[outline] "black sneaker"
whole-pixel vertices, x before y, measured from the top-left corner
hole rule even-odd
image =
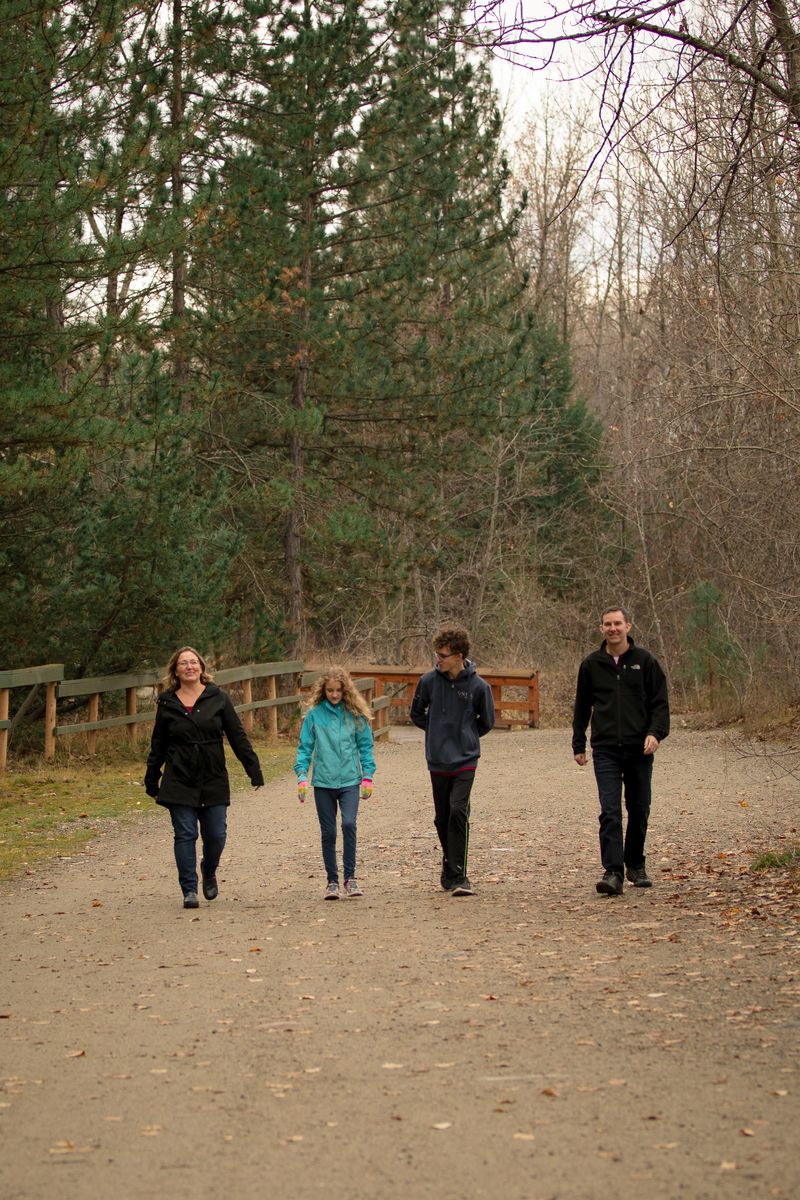
[[[475,894],[472,886],[468,878],[464,877],[463,879],[453,884],[450,890],[453,896],[471,896]]]
[[[215,874],[205,874],[204,865],[201,861],[202,889],[204,897],[209,901],[216,899],[218,895],[218,889],[217,880]]]
[[[648,888],[652,887],[652,881],[647,874],[644,866],[636,868],[627,867],[626,874],[628,881],[632,883],[634,887],[644,888]]]
[[[191,892],[184,895],[183,904],[184,909],[199,909],[199,902],[197,894],[193,892]]]
[[[447,891],[451,891],[455,885],[455,882],[451,876],[443,869],[440,875],[440,883],[443,890]]]
[[[624,885],[622,876],[616,872],[610,870],[605,872],[603,878],[597,882],[596,887],[597,892],[606,895],[618,895],[622,894]]]

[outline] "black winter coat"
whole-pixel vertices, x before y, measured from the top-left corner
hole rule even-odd
[[[618,670],[606,649],[606,643],[585,658],[579,669],[573,715],[572,749],[574,754],[584,753],[586,746],[585,732],[591,716],[591,745],[595,747],[642,748],[645,738],[652,733],[661,743],[669,734],[670,722],[667,682],[660,664],[649,652],[637,646],[629,637],[630,647],[620,658]]]
[[[150,751],[147,759],[145,779],[146,792],[164,806],[175,804],[201,807],[230,804],[230,786],[224,757],[223,734],[227,737],[233,751],[243,766],[254,788],[264,783],[259,761],[228,695],[213,683],[209,683],[189,713],[171,690],[163,693],[158,700]]]

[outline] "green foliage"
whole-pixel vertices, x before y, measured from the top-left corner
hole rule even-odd
[[[744,676],[745,668],[741,647],[734,640],[721,616],[721,607],[725,599],[722,592],[712,581],[699,581],[687,595],[689,606],[684,635],[683,669],[687,680],[707,689],[713,704],[720,690],[734,689]]]
[[[188,641],[213,654],[277,659],[313,640],[336,642],[383,621],[392,605],[412,612],[411,625],[427,626],[443,603],[477,623],[503,603],[509,578],[532,573],[540,586],[559,595],[576,585],[573,525],[586,519],[600,466],[596,425],[572,398],[567,349],[527,316],[508,248],[520,213],[508,208],[499,121],[485,57],[459,49],[460,6],[392,0],[380,7],[355,1],[214,3],[194,0],[154,21],[138,6],[79,3],[60,14],[12,5],[0,91],[0,247],[5,269],[0,315],[8,334],[0,348],[0,568],[9,587],[0,632],[21,665],[64,660],[70,674],[111,672],[163,661],[177,642]],[[444,19],[454,36],[438,40]]]
[[[751,869],[758,872],[764,872],[770,870],[793,868],[800,866],[800,846],[795,846],[781,851],[768,851],[756,856],[751,863]]]

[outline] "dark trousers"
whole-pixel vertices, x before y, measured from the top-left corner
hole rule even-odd
[[[431,774],[431,780],[435,812],[434,823],[443,853],[442,873],[448,881],[459,882],[467,876],[467,868],[469,833],[470,795],[476,772],[468,771],[451,776]]]
[[[174,832],[174,850],[180,885],[184,895],[198,892],[198,879],[196,863],[196,843],[199,832],[202,839],[204,871],[206,875],[215,875],[226,840],[227,826],[227,805],[214,805],[203,808],[181,805],[170,805],[169,809]]]
[[[604,870],[624,875],[624,867],[636,868],[645,866],[645,842],[651,805],[652,755],[644,755],[641,750],[595,748],[592,752],[594,773],[597,781],[600,807],[599,820],[599,835],[601,860]],[[623,791],[628,824],[623,838],[622,797]]]
[[[345,881],[356,876],[357,819],[360,789],[357,785],[346,788],[334,788],[314,787],[315,804],[320,825],[322,854],[328,882],[339,882],[336,847],[337,837],[337,808],[341,815],[343,850],[343,869]]]

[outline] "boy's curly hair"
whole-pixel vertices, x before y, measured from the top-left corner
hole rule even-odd
[[[469,632],[463,627],[454,626],[440,629],[432,640],[433,650],[438,651],[447,646],[454,654],[461,654],[466,658],[470,651]]]

